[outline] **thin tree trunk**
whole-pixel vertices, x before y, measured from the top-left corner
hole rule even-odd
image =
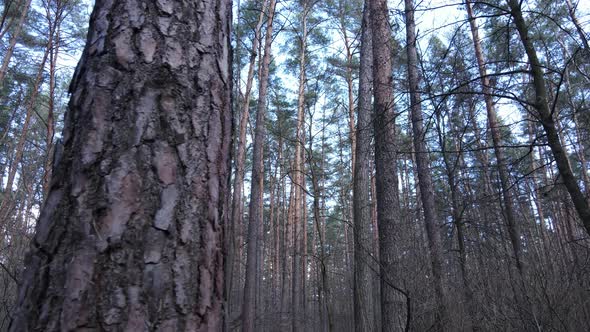
[[[292,304],[292,327],[294,332],[303,331],[302,301],[304,301],[305,295],[301,293],[304,288],[304,280],[302,272],[304,268],[301,255],[303,255],[303,223],[304,219],[303,212],[303,208],[305,197],[303,192],[304,180],[304,135],[305,107],[306,63],[307,42],[308,34],[308,15],[311,9],[307,0],[302,3],[301,24],[301,29],[299,61],[299,75],[298,90],[297,113],[296,143],[295,151],[294,174],[295,198],[294,222],[293,244],[294,246],[293,265]]]
[[[546,84],[544,76],[543,67],[539,60],[525,21],[521,10],[520,3],[516,0],[507,0],[517,29],[531,66],[531,72],[535,93],[535,100],[534,105],[538,113],[538,117],[544,129],[547,136],[547,141],[554,157],[561,177],[566,188],[571,197],[575,208],[588,234],[590,234],[590,206],[579,186],[571,168],[566,149],[562,146],[553,116],[553,111],[549,106]]]
[[[371,244],[373,255],[373,261],[374,271],[373,276],[374,288],[373,286],[374,309],[375,331],[379,331],[382,330],[381,306],[380,302],[381,296],[380,273],[380,268],[379,264],[380,260],[379,249],[379,233],[377,219],[376,188],[376,181],[374,163],[371,162],[369,170],[370,170],[370,191],[371,199],[370,203],[372,234]],[[371,155],[370,161],[373,160]]]
[[[346,60],[346,73],[345,77],[347,89],[348,103],[349,129],[349,133],[351,148],[351,165],[352,173],[354,176],[354,169],[356,165],[355,159],[356,155],[355,151],[356,149],[357,141],[355,129],[355,116],[354,91],[353,65],[353,46],[349,40],[345,19],[344,4],[346,0],[338,2],[340,18],[339,16],[340,29],[342,34],[344,45]]]
[[[467,257],[465,243],[465,234],[463,214],[465,208],[461,209],[459,186],[457,185],[460,181],[457,176],[457,168],[463,165],[461,161],[463,157],[457,142],[461,137],[453,137],[454,147],[455,151],[459,151],[454,159],[451,159],[450,154],[447,150],[446,138],[442,131],[445,126],[437,111],[438,123],[443,126],[438,128],[439,136],[439,144],[441,147],[444,165],[451,194],[451,214],[454,226],[457,231],[457,239],[459,255],[459,270],[462,287],[461,291],[462,301],[465,305],[468,316],[466,326],[462,329],[470,331],[478,331],[479,329],[475,315],[475,303],[473,299],[473,293],[471,285],[467,276]],[[458,132],[458,128],[453,128],[452,131]]]
[[[0,138],[0,147],[6,147],[5,144],[7,138],[11,130],[11,126],[14,119],[22,103],[23,99],[23,89],[19,88],[18,92],[16,96],[17,97],[13,97],[15,101],[13,109],[8,120]],[[0,173],[0,178],[4,178],[4,171],[3,171],[1,172]],[[10,148],[8,148],[9,152]]]
[[[14,201],[13,194],[13,186],[17,171],[22,159],[29,130],[33,116],[39,90],[43,82],[44,76],[43,76],[45,64],[52,49],[53,41],[54,26],[52,24],[49,33],[47,45],[36,76],[26,107],[25,119],[23,125],[16,147],[15,155],[12,161],[8,172],[5,190],[5,196],[0,205],[0,230],[4,224],[6,224]]]
[[[287,216],[284,227],[284,234],[283,238],[284,248],[282,256],[283,263],[282,264],[282,278],[281,301],[281,310],[282,316],[281,321],[282,325],[282,330],[289,330],[293,328],[289,326],[292,321],[290,316],[291,312],[289,297],[292,291],[290,287],[291,279],[289,279],[290,273],[290,268],[292,268],[292,261],[293,245],[292,241],[293,237],[293,214],[294,206],[295,186],[291,183],[289,195],[287,200],[288,204],[287,212]]]
[[[53,163],[53,143],[55,128],[54,111],[55,113],[55,96],[56,80],[57,62],[59,54],[60,40],[60,23],[58,21],[52,49],[50,53],[49,91],[48,112],[46,123],[47,130],[46,133],[46,157],[43,181],[43,191],[45,198],[49,191],[49,187],[52,173]]]
[[[505,211],[505,215],[514,256],[518,270],[522,275],[524,272],[524,268],[522,260],[521,235],[520,227],[516,221],[513,201],[511,195],[509,175],[506,165],[506,161],[502,147],[502,140],[495,110],[492,98],[492,93],[489,79],[487,75],[486,67],[483,52],[478,34],[478,29],[473,12],[470,0],[465,1],[471,29],[471,30],[479,71],[486,108],[489,128],[490,128],[502,191],[502,195]]]
[[[32,0],[26,0],[22,8],[21,15],[13,33],[12,34],[9,43],[9,45],[4,55],[3,61],[0,70],[0,88],[3,86],[5,77],[7,73],[9,64],[17,42],[25,22]]]
[[[17,7],[21,4],[21,0],[15,3],[15,0],[8,0],[4,2],[2,14],[0,21],[0,40],[2,40],[3,39],[5,34],[9,31],[12,26],[14,19],[15,18],[11,16],[11,14],[9,18],[9,13],[14,3]],[[23,0],[26,1],[28,0]],[[8,22],[7,20],[8,17]]]
[[[259,93],[255,132],[253,153],[251,189],[249,212],[246,276],[244,290],[244,299],[242,313],[242,331],[247,332],[255,331],[256,306],[257,282],[257,265],[256,263],[259,250],[259,226],[262,222],[263,217],[262,204],[262,196],[263,190],[262,181],[264,176],[263,157],[263,147],[266,135],[265,124],[266,103],[269,79],[269,71],[271,56],[271,50],[273,27],[273,23],[276,1],[270,0],[268,11],[268,17],[265,37],[264,50],[260,72],[259,81]]]
[[[583,30],[575,12],[575,10],[571,2],[571,0],[565,0],[568,10],[571,19],[582,42],[582,43],[587,51],[590,51],[590,47],[587,36]]]
[[[226,288],[228,311],[230,315],[233,311],[233,307],[240,301],[234,300],[233,289],[237,286],[233,283],[234,278],[239,281],[241,272],[241,264],[243,236],[242,235],[243,224],[242,222],[243,218],[242,214],[243,210],[242,194],[243,190],[246,148],[247,141],[246,138],[249,115],[249,107],[254,75],[254,69],[257,56],[263,21],[268,0],[264,0],[254,33],[254,37],[250,54],[250,59],[242,108],[239,127],[239,136],[237,146],[237,153],[235,163],[236,167],[233,185],[231,220],[227,230],[227,237],[226,244],[228,251],[226,259]],[[234,265],[236,265],[236,275],[234,275]],[[241,287],[238,282],[237,288]]]
[[[280,290],[282,283],[282,273],[283,265],[282,256],[285,249],[281,242],[281,233],[282,229],[281,224],[285,224],[285,205],[286,201],[285,194],[285,179],[283,167],[283,138],[279,136],[278,149],[278,155],[277,162],[279,169],[279,174],[277,195],[280,202],[277,215],[276,222],[275,244],[275,248],[277,248],[277,252],[275,253],[276,279],[276,298],[277,302],[275,304],[279,311],[282,310],[280,306],[282,301]]]
[[[204,2],[199,5],[183,1],[158,2],[157,6],[137,7],[134,0],[97,1],[91,18],[87,45],[71,85],[72,96],[65,119],[63,156],[57,160],[48,196],[42,209],[26,264],[10,331],[66,331],[108,328],[112,330],[141,331],[145,330],[218,331],[223,327],[223,256],[222,225],[227,222],[227,204],[231,134],[230,19],[231,4],[229,0]],[[189,117],[196,121],[178,121]]]
[[[315,162],[311,153],[309,160],[309,166],[312,184],[313,196],[313,209],[315,229],[317,236],[319,247],[319,255],[317,259],[318,289],[319,310],[322,317],[321,322],[321,331],[328,331],[330,332],[334,330],[333,313],[330,303],[330,289],[328,281],[327,261],[328,257],[326,249],[325,218],[321,215],[324,208],[323,175],[318,175],[315,171]],[[325,126],[322,126],[321,151],[319,170],[323,172],[325,163],[325,147],[326,143],[325,130]],[[313,137],[310,129],[309,146],[309,151],[313,152]],[[322,115],[322,119],[325,119],[325,109]]]
[[[423,119],[419,89],[420,80],[418,58],[416,47],[416,38],[414,14],[414,5],[412,0],[405,0],[406,46],[408,61],[408,80],[410,96],[410,106],[417,174],[423,208],[424,218],[432,269],[435,298],[437,309],[435,316],[435,330],[445,330],[451,322],[446,308],[443,282],[442,249],[437,225],[438,219],[435,203],[434,192],[430,168],[429,156],[425,142],[426,134],[423,124]]]

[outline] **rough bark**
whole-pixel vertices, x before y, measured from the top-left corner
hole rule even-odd
[[[102,330],[107,331],[209,331],[222,329],[223,271],[222,225],[226,220],[231,130],[231,96],[229,30],[231,1],[188,2],[159,0],[142,6],[135,0],[103,0],[96,2],[91,19],[87,44],[71,85],[72,95],[65,120],[63,153],[56,163],[48,197],[42,210],[26,265],[10,331]]]
[[[366,3],[363,10],[361,34],[359,89],[358,121],[356,129],[356,151],[353,181],[353,204],[354,244],[354,279],[353,283],[355,331],[376,331],[374,315],[374,304],[372,280],[373,276],[370,265],[372,265],[371,248],[373,234],[371,228],[370,180],[371,170],[369,163],[371,156],[371,138],[373,133],[371,129],[372,93],[372,50],[369,9]]]
[[[247,257],[244,293],[244,299],[242,311],[242,331],[247,332],[254,331],[255,327],[256,304],[257,284],[257,257],[259,253],[259,241],[260,234],[259,229],[262,224],[263,213],[262,209],[263,179],[264,175],[263,156],[263,147],[266,135],[265,123],[266,101],[268,91],[269,71],[271,56],[271,50],[274,14],[276,4],[276,0],[270,0],[268,11],[268,17],[265,35],[264,49],[264,53],[260,67],[258,104],[254,138],[252,175],[249,211]]]
[[[391,32],[389,25],[387,2],[383,0],[370,0],[369,5],[371,18],[373,61],[374,127],[375,133],[375,154],[377,215],[379,234],[379,251],[381,282],[382,331],[398,331],[402,329],[404,320],[401,318],[399,296],[392,286],[392,279],[395,274],[395,253],[396,226],[400,221],[397,172],[396,137],[394,103],[393,95],[392,52]]]
[[[588,234],[590,234],[590,206],[579,186],[575,177],[572,171],[567,152],[561,143],[559,133],[556,127],[553,111],[549,106],[547,90],[542,64],[539,61],[535,47],[529,33],[528,28],[523,16],[520,4],[517,0],[507,0],[508,4],[522,43],[529,60],[535,93],[535,97],[534,106],[537,111],[539,120],[543,127],[547,137],[547,141],[557,165],[558,170],[562,180],[571,198],[575,208]]]

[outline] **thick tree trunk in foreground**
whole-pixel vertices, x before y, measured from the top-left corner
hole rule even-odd
[[[404,320],[400,314],[404,304],[400,302],[400,296],[392,286],[394,273],[396,234],[399,230],[395,226],[400,222],[397,172],[396,136],[393,90],[392,61],[392,46],[387,4],[386,0],[369,0],[372,27],[374,115],[376,183],[377,214],[379,233],[379,253],[380,257],[382,331],[400,331],[404,325]]]
[[[109,331],[209,331],[222,329],[223,271],[222,224],[226,219],[231,128],[230,96],[231,92],[229,46],[230,0],[195,3],[179,1],[160,1],[140,8],[135,0],[104,0],[96,3],[91,19],[87,45],[71,86],[72,96],[65,121],[63,154],[57,159],[48,197],[42,211],[26,263],[16,310],[10,331],[102,330]]]
[[[572,171],[566,149],[561,143],[559,135],[553,115],[553,111],[549,106],[546,84],[544,76],[543,67],[538,58],[536,50],[529,35],[528,28],[524,19],[519,1],[513,0],[507,0],[513,18],[521,40],[529,60],[535,93],[535,98],[534,105],[538,113],[538,117],[544,129],[547,136],[547,141],[553,155],[563,182],[572,199],[575,208],[588,234],[590,234],[590,206],[579,186],[577,180]]]
[[[260,233],[259,229],[262,225],[263,217],[262,204],[264,168],[263,161],[263,147],[266,135],[265,124],[266,102],[268,87],[269,68],[270,64],[274,13],[276,2],[275,0],[270,0],[268,12],[268,20],[266,30],[264,49],[259,79],[259,100],[257,112],[253,153],[253,163],[249,212],[248,237],[246,270],[244,292],[244,299],[242,311],[242,321],[243,319],[242,331],[254,331],[256,310],[255,299],[259,291],[257,288],[257,257],[259,253],[259,240]]]
[[[373,288],[377,285],[372,285],[373,275],[370,266],[374,265],[371,256],[372,242],[370,192],[371,182],[370,154],[372,133],[371,122],[372,100],[371,96],[372,90],[372,50],[370,22],[370,12],[366,3],[363,12],[360,58],[359,91],[358,121],[356,131],[356,152],[353,182],[354,252],[354,281],[353,285],[355,326],[355,331],[376,331],[374,315],[374,307]]]
[[[446,326],[450,323],[445,302],[443,284],[442,250],[439,231],[437,225],[438,220],[435,203],[434,190],[431,174],[429,156],[426,146],[425,139],[426,134],[424,129],[420,98],[419,85],[420,80],[418,58],[416,47],[416,29],[414,17],[414,5],[412,0],[405,0],[406,38],[407,43],[406,48],[408,60],[408,80],[410,96],[410,106],[413,135],[413,142],[415,153],[416,167],[422,204],[433,278],[435,298],[437,308],[435,315],[435,330],[446,330]]]

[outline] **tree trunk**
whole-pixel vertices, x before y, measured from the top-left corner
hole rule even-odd
[[[234,286],[233,279],[240,280],[241,268],[242,247],[243,239],[242,233],[243,205],[242,199],[243,195],[243,191],[246,148],[247,142],[246,138],[249,115],[249,107],[254,75],[254,70],[256,58],[258,53],[259,41],[261,37],[261,31],[264,20],[268,0],[264,0],[256,27],[254,31],[254,37],[250,54],[250,59],[242,108],[239,126],[239,136],[237,146],[237,153],[235,161],[235,175],[233,181],[233,188],[231,218],[230,223],[227,228],[227,249],[228,251],[226,259],[226,290],[228,305],[226,309],[231,315],[234,305],[240,301],[235,300],[233,292]],[[234,275],[234,265],[238,266]],[[236,286],[240,288],[241,284]]]
[[[25,22],[32,0],[26,0],[22,8],[21,15],[13,32],[10,39],[8,48],[5,53],[0,71],[0,88],[3,86],[5,77],[7,73],[9,64],[17,42]]]
[[[376,197],[377,201],[377,215],[379,234],[379,253],[381,273],[381,295],[382,331],[400,331],[403,327],[403,321],[399,308],[399,297],[392,285],[395,272],[395,258],[396,232],[400,230],[395,228],[400,222],[397,169],[395,114],[394,109],[392,63],[392,38],[389,23],[387,4],[386,0],[369,0],[372,28],[374,115],[373,119],[375,134]]]
[[[571,0],[565,0],[571,20],[574,25],[582,43],[585,49],[590,52],[590,47],[587,36],[583,30],[582,26],[579,21],[575,12],[575,8],[573,6],[571,2]]]
[[[269,79],[269,69],[271,57],[271,47],[272,41],[273,23],[276,1],[270,0],[268,11],[268,23],[267,21],[264,49],[264,53],[260,69],[259,84],[259,93],[255,132],[253,153],[251,189],[249,212],[248,237],[246,271],[244,291],[244,299],[242,313],[242,331],[247,332],[255,331],[256,299],[258,293],[257,284],[257,258],[259,251],[259,228],[262,223],[263,216],[262,203],[264,169],[263,162],[263,147],[266,135],[265,124],[266,103]]]
[[[43,181],[43,193],[46,198],[49,191],[49,187],[52,174],[53,162],[53,143],[55,128],[54,111],[55,113],[55,96],[56,80],[57,62],[59,54],[60,40],[60,27],[58,22],[54,39],[53,46],[50,52],[49,92],[49,96],[46,125],[46,157]]]
[[[3,7],[2,14],[0,20],[0,40],[4,39],[4,36],[9,30],[12,26],[14,20],[13,16],[9,14],[13,5],[19,6],[22,1],[12,0],[5,0],[3,3]],[[25,0],[23,1],[29,1]]]
[[[310,4],[307,0],[303,1],[301,17],[301,32],[299,62],[299,72],[297,114],[297,123],[295,148],[294,175],[295,196],[293,225],[294,229],[293,238],[293,265],[292,304],[292,327],[294,332],[303,331],[303,320],[302,309],[305,296],[302,291],[304,288],[304,280],[302,272],[304,268],[303,263],[304,222],[303,207],[305,203],[305,197],[303,189],[304,183],[304,152],[305,132],[304,128],[305,114],[305,95],[306,73],[305,69],[306,65],[306,60],[308,29],[307,25],[308,21],[308,15],[310,11]]]
[[[65,120],[63,156],[57,160],[48,196],[42,209],[26,266],[10,331],[107,330],[211,331],[222,329],[223,276],[222,224],[226,222],[231,132],[231,92],[229,35],[231,8],[229,0],[196,3],[180,1],[158,1],[153,5],[140,8],[134,0],[106,1],[96,2],[91,19],[87,44],[71,85],[72,95]]]
[[[373,278],[374,288],[373,286],[374,309],[375,330],[378,331],[382,330],[381,326],[382,324],[380,300],[381,296],[380,273],[380,268],[379,264],[380,260],[379,249],[379,233],[377,221],[376,187],[375,168],[372,162],[369,169],[370,171],[370,191],[371,199],[370,203],[372,234],[371,244],[373,255],[373,263],[374,269]],[[371,157],[370,161],[372,161]]]
[[[0,229],[7,223],[14,200],[13,193],[13,187],[16,175],[24,152],[28,134],[36,104],[38,94],[44,79],[44,68],[52,48],[54,31],[54,25],[51,25],[45,50],[28,100],[26,104],[26,111],[23,126],[16,147],[16,151],[7,175],[5,194],[0,206]]]
[[[535,93],[535,100],[534,105],[538,113],[538,117],[544,129],[547,136],[547,141],[554,157],[561,177],[566,188],[571,197],[575,208],[588,234],[590,234],[590,206],[581,190],[573,173],[571,167],[567,154],[567,150],[562,146],[553,116],[554,111],[549,106],[543,67],[538,58],[520,7],[520,3],[516,0],[507,0],[513,18],[521,40],[529,60]]]
[[[428,242],[428,247],[430,255],[436,305],[435,322],[435,330],[444,331],[450,322],[445,302],[443,284],[442,247],[441,247],[437,213],[435,204],[434,189],[432,181],[428,151],[425,142],[426,134],[423,124],[419,87],[420,82],[418,57],[416,47],[416,38],[414,14],[414,5],[412,0],[405,0],[406,39],[407,43],[406,48],[408,60],[408,80],[410,96],[410,106],[417,174],[424,216],[424,220]]]
[[[276,250],[275,255],[275,289],[273,289],[275,298],[273,303],[280,313],[280,305],[282,301],[280,293],[282,277],[282,255],[285,249],[281,244],[281,225],[285,223],[285,187],[285,180],[283,164],[283,138],[279,136],[278,148],[277,167],[279,168],[277,182],[278,182],[277,195],[279,203],[278,210],[276,214],[275,235],[275,246]]]
[[[463,180],[457,176],[457,167],[465,166],[460,162],[463,158],[463,154],[458,143],[462,137],[453,137],[453,146],[455,151],[458,151],[455,157],[451,159],[452,154],[447,151],[446,137],[443,127],[446,127],[438,112],[436,114],[438,123],[439,145],[441,146],[443,161],[451,195],[451,215],[457,234],[457,239],[459,255],[459,270],[461,286],[461,300],[465,305],[468,316],[464,330],[469,331],[475,331],[479,330],[476,319],[475,309],[475,303],[473,299],[473,293],[471,285],[467,276],[467,256],[465,242],[465,232],[463,214],[465,208],[460,201],[460,189],[458,184]],[[461,132],[461,128],[453,128],[449,130],[457,133]]]
[[[491,133],[494,150],[496,158],[502,193],[506,219],[516,265],[520,273],[524,273],[524,269],[522,261],[521,235],[520,227],[517,223],[514,214],[514,206],[511,194],[509,175],[503,150],[501,146],[503,144],[492,97],[491,85],[487,73],[483,52],[478,34],[478,29],[473,12],[470,0],[465,1],[470,25],[479,71],[486,108],[489,128]]]
[[[353,176],[356,164],[355,160],[356,156],[355,150],[356,150],[357,141],[355,129],[355,117],[354,91],[353,65],[353,46],[348,37],[348,33],[346,27],[345,14],[343,6],[346,0],[343,0],[338,3],[339,9],[339,27],[341,31],[343,39],[346,59],[346,72],[345,77],[347,89],[348,102],[349,128],[349,135],[351,147],[351,166]]]
[[[356,131],[356,152],[353,182],[354,264],[354,283],[353,281],[355,331],[376,331],[374,313],[374,304],[371,266],[373,265],[371,254],[372,232],[371,228],[370,177],[371,171],[369,163],[371,156],[370,152],[372,132],[371,128],[372,92],[372,49],[370,25],[370,12],[366,3],[363,10],[360,60],[358,120]]]

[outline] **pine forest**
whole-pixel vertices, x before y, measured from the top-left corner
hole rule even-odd
[[[579,0],[0,0],[0,331],[222,331],[227,332],[452,331],[590,331],[590,1]]]

